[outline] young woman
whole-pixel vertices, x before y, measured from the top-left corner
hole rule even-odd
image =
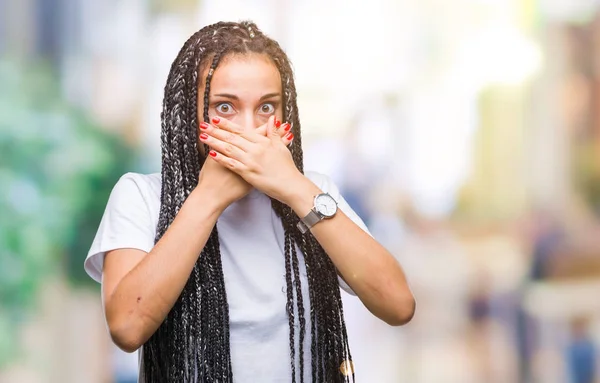
[[[221,22],[201,29],[186,42],[173,64],[166,84],[162,117],[162,174],[125,174],[115,186],[84,266],[92,278],[102,282],[103,302],[109,331],[115,343],[129,353],[141,348],[140,382],[344,382],[354,378],[339,289],[357,295],[372,313],[391,325],[402,325],[412,318],[416,306],[401,267],[392,256],[368,234],[367,228],[340,195],[335,185],[324,175],[303,172],[300,127],[292,69],[289,60],[279,45],[250,22],[234,23]]]

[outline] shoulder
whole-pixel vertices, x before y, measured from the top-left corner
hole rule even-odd
[[[337,186],[332,179],[332,178],[322,173],[314,171],[306,171],[304,175],[322,190],[335,196],[339,195],[339,190]]]
[[[161,185],[161,177],[160,173],[145,174],[129,172],[120,177],[113,188],[109,199],[125,200],[126,201],[132,198],[141,197],[145,200],[153,200],[160,197]]]
[[[95,237],[84,264],[85,270],[93,279],[100,282],[106,252],[117,249],[126,248],[133,248],[148,252],[153,249],[160,204],[161,178],[159,173],[149,174],[143,174],[130,172],[121,176],[112,189],[102,218]]]
[[[136,187],[142,190],[153,189],[157,187],[160,188],[161,182],[161,174],[159,173],[141,174],[143,173],[128,172],[121,176],[114,187],[116,188],[118,187],[126,190],[131,188]]]
[[[160,173],[145,174],[130,172],[121,176],[114,186],[108,199],[106,210],[109,212],[114,212],[123,217],[138,216],[136,217],[144,216],[153,221],[158,212],[160,207],[161,189],[161,177]]]

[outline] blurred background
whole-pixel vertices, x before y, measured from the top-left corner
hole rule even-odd
[[[374,234],[403,264],[418,302],[416,316],[409,325],[393,329],[374,318],[355,297],[344,296],[346,319],[359,382],[462,383],[600,383],[600,101],[600,0],[203,0],[0,0],[0,383],[74,382],[135,383],[138,357],[118,351],[109,341],[102,313],[99,287],[83,273],[83,263],[113,185],[124,172],[160,172],[160,114],[163,88],[170,65],[186,38],[204,25],[221,20],[252,19],[285,48],[295,66],[307,168],[331,175]]]

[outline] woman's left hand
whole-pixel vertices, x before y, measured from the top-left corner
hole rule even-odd
[[[256,188],[273,198],[285,203],[290,190],[296,182],[303,177],[295,165],[291,154],[278,133],[278,129],[287,129],[289,125],[278,122],[272,115],[267,122],[266,131],[266,136],[261,134],[256,130],[244,130],[224,119],[216,117],[211,120],[212,125],[205,129],[200,137],[201,141],[211,147],[210,157],[227,168],[239,175]],[[284,138],[290,141],[294,138],[290,131]]]

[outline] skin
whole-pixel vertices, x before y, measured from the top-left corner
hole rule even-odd
[[[112,339],[122,349],[129,352],[137,350],[158,328],[178,298],[220,214],[232,203],[246,196],[253,187],[291,207],[300,216],[305,216],[312,207],[314,196],[322,191],[297,170],[287,147],[293,138],[280,121],[283,115],[281,80],[279,73],[267,56],[254,54],[225,57],[216,70],[212,78],[209,105],[210,123],[200,124],[199,140],[211,148],[210,156],[200,171],[198,184],[186,200],[169,229],[149,253],[134,249],[120,249],[108,252],[105,258],[102,286],[104,310]],[[311,231],[330,257],[341,275],[373,314],[391,325],[406,324],[414,314],[415,302],[400,266],[387,251],[339,210],[336,215],[315,225]],[[205,81],[201,81],[198,94],[203,96]],[[200,99],[198,110],[202,113],[204,100]],[[201,76],[206,79],[207,69]]]

